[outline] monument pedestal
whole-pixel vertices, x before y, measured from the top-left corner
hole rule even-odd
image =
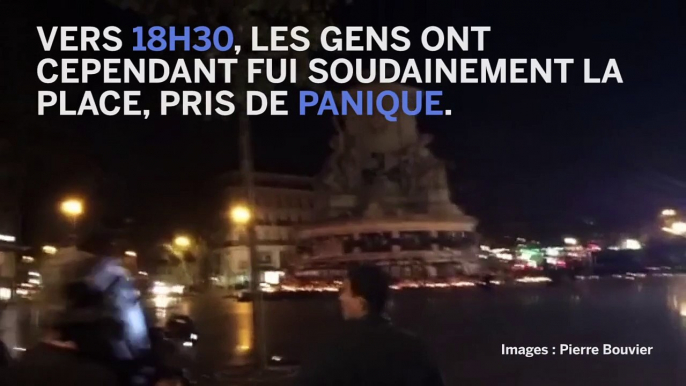
[[[350,194],[337,194],[329,196],[326,201],[327,205],[326,212],[326,217],[333,218],[348,217],[352,215],[354,210],[358,207],[358,197],[354,195]]]
[[[451,200],[445,165],[428,150],[431,137],[419,133],[415,117],[401,114],[394,123],[381,116],[361,116],[353,115],[333,118],[338,133],[331,142],[333,152],[320,176],[320,187],[317,191],[324,205],[314,225],[300,229],[298,238],[309,252],[303,254],[304,269],[315,266],[339,266],[348,262],[372,261],[383,266],[407,265],[424,267],[411,271],[424,272],[433,264],[445,264],[465,267],[464,272],[473,272],[473,265],[478,262],[475,233],[476,219],[465,215]],[[352,91],[378,91],[388,89],[389,85],[363,85]],[[342,248],[327,248],[314,245],[325,240],[341,240]],[[398,85],[391,85],[399,91],[413,89]]]

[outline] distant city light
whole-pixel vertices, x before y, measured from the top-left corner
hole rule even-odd
[[[642,249],[641,243],[637,240],[633,239],[626,239],[622,244],[623,249],[632,250],[638,250]]]
[[[161,296],[166,296],[170,294],[171,292],[171,288],[167,285],[165,283],[155,282],[151,290],[151,291],[154,295]]]
[[[138,274],[142,276],[148,276],[148,273],[144,271],[139,271]]]
[[[11,235],[0,234],[0,241],[9,242],[9,243],[13,243],[16,241],[16,237]]]
[[[137,257],[137,256],[136,252],[129,250],[127,251],[125,251],[125,255],[128,256],[133,257]]]
[[[576,245],[578,244],[578,240],[576,238],[570,237],[565,237],[564,240],[563,240],[566,245]]]
[[[557,258],[553,257],[549,257],[545,259],[546,263],[550,264],[555,265],[557,264],[559,260]]]
[[[536,255],[536,251],[525,249],[524,249],[520,251],[520,258],[524,260],[530,260]]]
[[[22,256],[22,262],[27,263],[32,263],[36,260],[33,257],[29,256]]]
[[[280,284],[281,277],[285,274],[284,273],[280,271],[265,271],[264,274],[264,282],[271,285],[276,285]]]
[[[560,250],[557,248],[546,248],[545,250],[545,254],[548,256],[555,257],[560,255]]]
[[[595,252],[603,250],[602,249],[602,248],[596,244],[589,244],[587,247],[588,250],[591,251]]]
[[[527,276],[516,279],[517,282],[522,283],[540,283],[549,282],[553,281],[550,278],[546,277],[534,277]]]
[[[10,288],[6,288],[2,287],[4,288],[0,288],[0,300],[9,300],[11,297],[12,292]]]
[[[47,245],[42,247],[42,251],[47,254],[53,255],[57,252],[57,248],[53,246],[49,245]]]
[[[661,215],[664,216],[668,217],[669,216],[674,216],[676,215],[676,211],[673,209],[664,209],[663,211],[662,209]]]
[[[158,308],[167,308],[173,300],[168,296],[166,295],[157,295],[153,297],[153,302],[155,307]]]

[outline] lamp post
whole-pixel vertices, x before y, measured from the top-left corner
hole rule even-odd
[[[175,236],[170,247],[171,251],[179,260],[184,278],[187,284],[191,285],[196,283],[196,277],[195,272],[191,272],[187,263],[186,257],[186,253],[195,247],[196,243],[190,236],[183,234]],[[175,273],[174,276],[179,279]]]
[[[248,257],[250,264],[250,290],[253,306],[253,347],[255,347],[255,360],[258,370],[262,371],[266,370],[267,364],[267,354],[265,325],[264,304],[260,287],[260,269],[257,251],[255,225],[252,212],[250,208],[254,208],[254,193],[252,189],[248,187],[248,204],[237,205],[231,208],[230,213],[231,222],[235,225],[245,227],[247,237],[246,242]],[[249,186],[252,187],[252,174],[249,170],[246,174],[246,166],[244,163],[244,176],[248,175],[245,181],[249,181]]]
[[[60,207],[61,212],[70,219],[72,226],[72,237],[75,243],[76,242],[77,236],[77,224],[79,217],[83,214],[84,210],[84,206],[82,201],[78,199],[72,198],[64,200],[61,204]]]

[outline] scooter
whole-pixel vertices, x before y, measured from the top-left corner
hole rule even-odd
[[[155,379],[173,379],[179,381],[182,385],[186,386],[195,384],[190,369],[191,365],[195,359],[196,355],[196,348],[199,338],[195,325],[190,317],[181,315],[172,315],[163,328],[154,328],[150,329],[150,336],[152,345],[152,365],[155,369]]]

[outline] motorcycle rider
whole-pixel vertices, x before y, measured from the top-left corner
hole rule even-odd
[[[43,326],[47,332],[42,342],[26,352],[20,360],[0,377],[0,384],[20,386],[37,386],[41,385],[62,386],[92,385],[111,386],[150,385],[149,381],[142,372],[144,359],[151,352],[147,326],[142,309],[128,273],[113,256],[113,246],[110,236],[103,232],[93,234],[76,248],[70,248],[50,258],[41,269],[44,287],[38,306]]]

